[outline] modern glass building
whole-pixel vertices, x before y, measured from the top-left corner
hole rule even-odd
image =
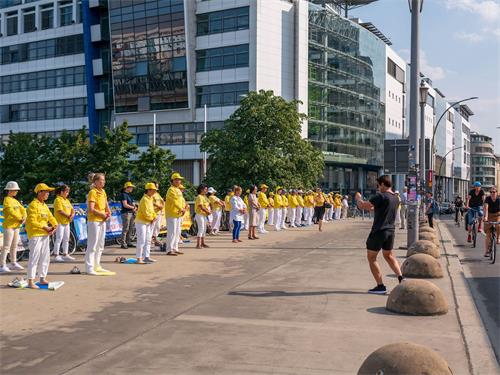
[[[309,16],[309,138],[315,146],[324,152],[326,162],[325,177],[323,184],[325,188],[342,191],[346,193],[361,189],[370,191],[376,189],[375,179],[383,165],[383,146],[385,119],[386,46],[385,42],[358,24],[342,17],[329,9],[310,4]]]

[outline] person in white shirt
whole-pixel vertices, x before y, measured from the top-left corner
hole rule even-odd
[[[407,190],[408,190],[406,186],[403,188],[403,192],[400,197],[401,200],[400,205],[400,222],[401,224],[400,229],[405,229],[406,218],[407,208],[408,195]]]
[[[349,206],[347,197],[349,196],[345,195],[342,201],[342,208],[341,206],[342,212],[342,219],[346,219],[347,218],[348,208]]]
[[[231,204],[230,219],[233,224],[232,238],[232,242],[234,243],[243,242],[239,239],[241,227],[242,226],[247,209],[246,205],[241,197],[242,189],[239,185],[234,188],[234,195],[230,201]]]

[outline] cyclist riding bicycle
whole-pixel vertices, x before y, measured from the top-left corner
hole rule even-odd
[[[472,242],[471,232],[472,230],[472,223],[474,219],[474,215],[478,215],[479,219],[478,232],[482,232],[482,222],[481,218],[483,217],[483,205],[485,197],[484,191],[481,187],[481,183],[477,180],[473,185],[474,188],[470,191],[467,198],[466,207],[468,209],[466,218],[468,235],[467,242]]]
[[[490,196],[486,197],[484,204],[484,209],[485,215],[484,215],[486,239],[485,244],[485,252],[484,257],[489,257],[490,255],[489,251],[491,247],[489,247],[492,235],[491,232],[491,228],[492,224],[485,223],[487,222],[498,222],[500,219],[500,198],[498,195],[496,187],[492,187],[490,190]],[[496,239],[498,245],[500,242],[500,225],[496,225]]]
[[[463,218],[463,207],[464,203],[462,198],[458,195],[455,199],[454,201],[455,217],[455,222],[458,222],[459,217],[459,213],[462,218]]]

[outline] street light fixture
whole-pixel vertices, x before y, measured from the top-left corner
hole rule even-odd
[[[420,155],[419,167],[420,173],[421,194],[423,197],[423,193],[425,190],[425,162],[426,158],[425,145],[425,106],[427,102],[429,87],[427,83],[423,80],[421,80],[419,91],[420,91]]]

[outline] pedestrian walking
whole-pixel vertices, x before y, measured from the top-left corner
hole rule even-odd
[[[434,214],[438,214],[439,212],[438,206],[431,192],[426,193],[427,200],[426,198],[426,203],[425,212],[427,216],[429,224],[430,227],[433,228],[433,220]]]
[[[395,237],[395,221],[397,206],[399,203],[392,189],[392,181],[390,176],[386,175],[382,175],[377,180],[378,188],[379,192],[368,201],[363,200],[359,192],[356,193],[355,198],[358,208],[362,210],[374,210],[374,219],[371,231],[366,242],[367,252],[367,256],[371,272],[377,284],[377,286],[369,290],[368,293],[375,294],[385,294],[387,289],[383,282],[381,270],[377,260],[378,253],[382,249],[384,258],[397,277],[400,283],[403,279],[399,264],[392,251],[393,249]]]
[[[186,211],[186,203],[181,190],[180,189],[181,183],[184,178],[178,173],[176,172],[171,175],[171,185],[167,192],[165,200],[165,213],[167,225],[167,241],[166,243],[167,255],[176,256],[183,253],[179,249],[179,243],[181,236],[181,228],[182,218]]]
[[[212,214],[212,219],[210,224],[213,235],[217,235],[220,231],[220,227],[222,214],[222,210],[224,207],[224,202],[219,199],[216,195],[217,191],[213,187],[209,187],[208,192],[208,197]]]
[[[321,188],[318,187],[314,196],[314,201],[315,205],[314,212],[315,220],[318,224],[319,226],[319,230],[321,233],[322,229],[323,221],[325,213],[325,196],[322,191]]]
[[[265,183],[260,185],[260,190],[258,194],[258,203],[260,207],[258,214],[258,233],[263,234],[268,233],[265,229],[266,215],[267,217],[269,206],[269,199],[268,199],[266,194],[268,187]]]
[[[248,214],[249,226],[248,240],[255,240],[260,238],[256,236],[256,230],[258,223],[258,219],[259,215],[260,207],[257,196],[257,186],[253,184],[249,190],[248,201],[249,216]]]
[[[151,241],[153,245],[157,246],[161,246],[161,242],[158,240],[161,229],[162,220],[161,219],[164,211],[165,203],[164,199],[161,196],[159,192],[159,182],[153,182],[156,187],[155,195],[154,193],[153,198],[153,203],[154,209],[156,213],[156,218],[154,224],[153,222]]]
[[[135,225],[137,237],[136,248],[136,256],[138,264],[151,263],[156,262],[150,256],[153,233],[155,226],[161,211],[159,211],[155,205],[155,195],[158,194],[158,186],[155,182],[150,182],[145,185],[145,193],[140,200],[135,221]]]
[[[405,229],[406,225],[407,208],[408,198],[407,188],[406,186],[403,188],[403,192],[400,197],[401,198],[400,207],[401,207],[400,212],[400,220],[401,224],[400,229]]]
[[[24,224],[27,214],[26,210],[16,197],[20,189],[16,181],[9,181],[4,188],[5,196],[3,202],[3,245],[1,255],[0,273],[4,273],[11,272],[11,270],[21,270],[25,269],[17,262],[17,251],[19,240],[20,227]],[[7,255],[10,254],[10,265],[7,267]]]
[[[231,205],[231,209],[230,218],[233,224],[232,237],[232,242],[235,243],[242,242],[239,237],[242,224],[246,210],[246,206],[244,202],[241,198],[242,188],[238,186],[235,186],[233,191],[234,193],[230,201]]]
[[[197,242],[196,249],[208,248],[209,246],[205,242],[205,238],[207,230],[207,217],[211,214],[210,205],[209,201],[206,195],[208,191],[208,187],[205,183],[198,186],[197,191],[198,195],[195,201],[195,219],[198,227],[197,234]]]
[[[111,212],[108,204],[107,195],[104,189],[106,181],[104,173],[91,173],[89,176],[89,182],[91,182],[91,189],[87,198],[87,246],[85,256],[86,273],[90,275],[96,275],[100,272],[110,272],[101,267],[101,258],[105,244],[106,222],[111,215]]]
[[[46,204],[49,195],[54,189],[43,183],[38,183],[34,189],[36,197],[30,204],[27,209],[26,230],[28,237],[29,257],[27,270],[28,288],[39,289],[35,282],[36,275],[39,275],[39,284],[46,285],[49,283],[47,276],[50,263],[50,243],[49,236],[55,233],[57,226],[57,221]]]
[[[54,203],[54,216],[58,224],[56,232],[53,250],[53,254],[55,257],[54,261],[57,262],[73,261],[76,259],[69,255],[70,224],[73,220],[75,213],[74,209],[68,198],[70,191],[70,187],[64,184],[55,189],[56,197]],[[63,256],[59,255],[59,251],[62,245]]]
[[[132,230],[135,226],[134,222],[135,220],[135,215],[137,208],[134,204],[134,202],[131,194],[135,186],[129,181],[124,184],[122,192],[120,196],[121,210],[122,228],[121,241],[121,248],[126,249],[133,246],[131,238]]]

